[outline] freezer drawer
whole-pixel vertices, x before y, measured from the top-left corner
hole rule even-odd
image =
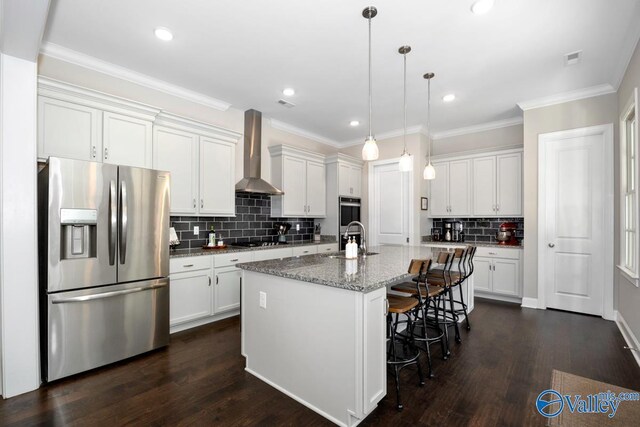
[[[169,278],[158,279],[47,295],[46,313],[42,313],[47,319],[47,334],[42,338],[46,341],[42,347],[43,377],[47,382],[101,366],[167,345],[169,341]]]

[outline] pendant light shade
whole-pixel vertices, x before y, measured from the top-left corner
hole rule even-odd
[[[398,52],[403,55],[403,60],[404,64],[403,69],[404,72],[403,77],[403,117],[404,121],[403,134],[403,153],[400,158],[399,165],[399,170],[402,172],[409,172],[413,170],[413,159],[407,150],[406,137],[407,120],[406,119],[407,112],[406,89],[406,55],[411,51],[411,47],[407,45],[399,47]]]
[[[431,79],[435,76],[434,73],[427,73],[423,76],[428,82],[428,91],[427,114],[427,133],[428,155],[428,162],[424,169],[423,174],[423,178],[426,180],[432,180],[436,178],[436,173],[435,169],[431,163],[431,117],[430,108],[431,90],[430,92]]]
[[[371,19],[377,15],[377,8],[370,6],[363,10],[362,15],[368,20],[369,38],[369,65],[368,69],[369,73],[369,135],[366,139],[362,152],[362,156],[363,160],[368,161],[378,160],[379,152],[377,144],[372,132],[372,63],[371,58],[372,54],[371,43]]]

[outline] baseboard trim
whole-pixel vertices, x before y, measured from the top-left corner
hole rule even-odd
[[[628,346],[640,350],[640,342],[628,325],[619,311],[615,311],[615,320],[618,327],[624,339]],[[640,367],[640,351],[630,350],[634,357],[634,358]]]
[[[512,303],[521,304],[522,298],[509,296],[490,293],[485,293],[481,291],[474,290],[474,297],[495,300]]]
[[[197,320],[175,325],[170,327],[170,334],[171,334],[207,324],[222,320],[231,317],[236,316],[240,314],[240,310],[236,309],[228,312]]]
[[[316,407],[305,400],[280,386],[274,383],[270,380],[254,371],[247,366],[244,370],[266,383],[310,409],[327,419],[335,424],[346,427],[354,427],[360,423],[364,419],[360,419],[357,423],[351,424],[351,426],[347,426],[344,422],[339,420]],[[353,413],[349,413],[349,409],[347,414],[354,418]]]
[[[539,309],[538,299],[536,298],[523,297],[521,307],[526,308]]]

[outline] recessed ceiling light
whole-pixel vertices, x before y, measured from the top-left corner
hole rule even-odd
[[[445,102],[451,102],[456,99],[456,98],[455,94],[451,93],[452,94],[448,94],[444,96],[443,96],[442,100]]]
[[[295,95],[295,90],[292,88],[286,88],[281,92],[286,96],[291,96]]]
[[[349,122],[349,125],[353,127],[359,126],[360,122],[357,120],[353,120]]]
[[[473,3],[471,7],[471,11],[475,14],[480,15],[485,14],[490,11],[494,4],[494,0],[478,0]]]
[[[171,31],[167,28],[163,27],[156,27],[154,31],[155,36],[161,40],[165,41],[169,41],[173,39],[173,35]]]

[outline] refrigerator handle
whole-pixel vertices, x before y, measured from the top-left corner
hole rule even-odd
[[[116,184],[115,180],[111,180],[109,190],[109,221],[108,225],[109,245],[109,265],[115,265],[115,258],[117,235],[118,224],[117,223],[117,207]]]
[[[126,259],[127,237],[128,215],[127,187],[125,181],[121,181],[120,200],[120,227],[119,246],[119,250],[120,264],[125,264]]]

